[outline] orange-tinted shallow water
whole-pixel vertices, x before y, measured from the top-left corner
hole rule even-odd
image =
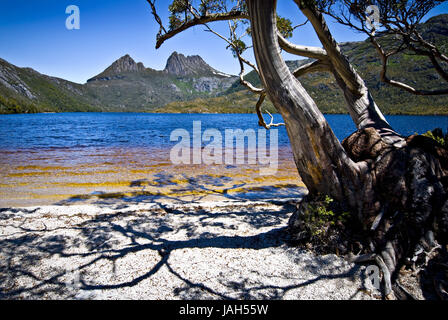
[[[0,154],[0,207],[90,203],[121,200],[142,202],[143,201],[194,201],[222,199],[260,199],[287,198],[300,196],[305,190],[296,170],[290,149],[286,147],[280,148],[278,170],[274,175],[260,176],[260,168],[265,166],[257,164],[211,165],[175,165],[170,160],[168,149],[130,148],[114,147],[112,148],[65,148],[10,151],[3,150]]]
[[[254,114],[147,114],[125,113],[63,113],[59,114],[24,114],[0,116],[0,207],[94,202],[123,201],[185,201],[215,199],[255,199],[296,198],[302,196],[305,191],[300,181],[292,159],[286,127],[282,127],[266,132],[258,126],[258,117]],[[249,130],[255,135],[258,148],[266,145],[268,151],[271,141],[278,142],[279,152],[278,170],[274,175],[260,176],[260,168],[264,165],[173,165],[170,160],[170,150],[180,142],[171,136],[176,132],[182,131],[187,136],[184,140],[192,142],[192,146],[208,147],[210,139],[206,139],[206,133],[219,131],[217,137],[213,136],[213,142],[225,142],[228,130]],[[437,127],[447,128],[448,117],[388,116],[392,126],[404,135],[422,133]],[[356,129],[349,115],[326,115],[328,120],[338,139],[344,139]],[[274,115],[274,122],[284,122],[279,115]],[[253,146],[247,137],[247,146]],[[262,132],[266,133],[266,139],[262,139]],[[278,132],[278,141],[275,136]]]

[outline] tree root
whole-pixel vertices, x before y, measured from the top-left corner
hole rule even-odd
[[[385,299],[390,300],[394,299],[407,300],[418,300],[418,298],[401,285],[398,280],[393,282],[392,275],[397,266],[395,252],[390,242],[384,248],[379,254],[371,253],[358,255],[348,254],[346,260],[352,263],[363,263],[374,262],[379,268],[382,274],[383,288],[382,292]],[[438,251],[442,247],[435,241],[428,241],[428,233],[424,239],[421,239],[419,245],[415,248],[413,257],[409,259],[413,271],[411,273],[413,277],[417,277],[419,273],[425,269],[430,261],[437,255]],[[448,281],[434,278],[433,283],[434,289],[441,300],[448,300]],[[433,263],[444,269],[448,275],[448,264],[440,262]],[[417,261],[422,261],[418,266]],[[430,246],[428,242],[432,244]]]
[[[433,281],[435,289],[441,300],[448,300],[448,292],[444,289],[447,288],[448,288],[448,283],[445,281],[439,281],[437,282],[435,278]]]
[[[369,253],[371,254],[354,255],[351,253],[350,252],[346,258],[347,261],[351,263],[362,263],[375,261],[375,259],[377,255]]]
[[[375,253],[374,259],[371,254],[350,257],[351,262],[374,261],[383,275],[383,293],[386,298],[392,298],[395,289],[398,298],[412,295],[399,285],[399,270],[403,265],[413,268],[412,276],[418,279],[422,270],[426,270],[431,261],[438,255],[441,248],[437,241],[445,246],[448,240],[448,150],[433,139],[416,135],[407,138],[405,144],[400,147],[394,147],[386,143],[375,130],[367,128],[356,132],[343,142],[344,147],[351,158],[355,161],[367,161],[373,177],[365,180],[365,192],[362,196],[364,203],[362,208],[357,210],[363,213],[360,220],[364,230],[364,236],[370,236],[371,241],[369,251]],[[440,297],[445,297],[444,280],[438,280],[435,289]]]
[[[348,260],[357,263],[374,262],[382,272],[383,294],[386,299],[406,297],[416,298],[398,283],[402,265],[413,269],[412,275],[415,281],[420,278],[422,270],[426,270],[433,259],[441,249],[445,250],[448,238],[448,152],[429,138],[418,136],[409,137],[406,141],[406,145],[396,148],[384,143],[376,131],[367,129],[359,131],[345,141],[344,146],[352,159],[359,162],[365,160],[369,167],[361,194],[354,192],[349,193],[346,200],[336,204],[344,212],[346,207],[351,212],[350,219],[345,220],[342,227],[325,227],[321,243],[309,238],[309,221],[303,219],[307,204],[302,202],[296,213],[291,217],[289,225],[299,240],[308,242],[317,253],[337,252],[346,255],[350,253]],[[434,283],[437,296],[445,298],[448,274],[442,280],[438,280]],[[313,202],[311,196],[303,202]],[[356,247],[361,249],[354,255]],[[355,204],[354,208],[348,204]],[[416,290],[424,289],[415,287]]]
[[[385,263],[381,255],[377,254],[364,254],[355,256],[351,254],[345,259],[352,263],[358,263],[375,262],[380,269],[383,275],[384,287],[384,296],[388,299],[393,299],[393,292],[392,288],[391,275],[388,268]]]
[[[382,255],[376,255],[375,260],[375,261],[380,268],[383,274],[384,288],[384,295],[386,299],[391,300],[394,298],[393,294],[391,278],[391,274],[386,264],[381,256]]]
[[[415,295],[411,293],[398,282],[395,282],[393,285],[393,291],[395,295],[398,300],[419,300]]]

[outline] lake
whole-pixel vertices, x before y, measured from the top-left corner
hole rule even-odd
[[[32,114],[0,115],[0,207],[13,206],[29,206],[49,204],[68,204],[101,201],[153,201],[160,199],[190,201],[221,198],[232,199],[255,199],[277,197],[293,197],[303,193],[304,189],[295,168],[285,128],[278,128],[278,170],[272,175],[259,175],[259,164],[173,164],[170,158],[170,150],[178,143],[169,140],[171,133],[178,128],[193,134],[193,121],[200,121],[201,133],[208,129],[216,129],[224,135],[226,129],[259,130],[257,116],[253,114],[157,114],[123,113],[62,113],[58,114]],[[422,133],[440,126],[445,131],[448,127],[448,116],[387,116],[388,121],[400,134],[407,135]],[[330,125],[338,138],[343,139],[356,129],[348,115],[326,115]],[[275,121],[281,122],[280,116],[275,114]],[[208,144],[203,142],[202,147]]]
[[[157,114],[135,113],[61,113],[57,114],[32,114],[0,115],[0,150],[32,149],[120,147],[166,147],[172,145],[169,139],[170,133],[177,128],[183,128],[191,131],[193,121],[202,121],[203,129],[212,128],[223,130],[227,128],[258,129],[258,121],[256,115],[252,114]],[[445,131],[448,127],[448,116],[388,116],[387,119],[398,132],[404,135],[410,135],[416,133],[422,133],[440,126]],[[348,115],[325,115],[338,139],[343,139],[355,130],[355,126]],[[285,128],[279,128],[279,145],[289,144]],[[281,122],[280,116],[275,115],[276,122]]]

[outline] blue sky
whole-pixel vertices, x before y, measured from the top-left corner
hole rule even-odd
[[[188,55],[200,54],[212,67],[227,73],[238,74],[239,66],[222,40],[211,34],[203,31],[205,27],[199,26],[191,29],[166,42],[160,49],[155,50],[155,42],[158,26],[153,20],[150,8],[145,0],[0,0],[0,57],[16,65],[23,67],[30,67],[42,73],[81,83],[102,71],[114,61],[125,54],[129,54],[138,62],[143,62],[145,66],[157,69],[163,69],[170,54],[175,51]],[[291,18],[296,24],[305,21],[293,1],[279,0],[279,15]],[[68,15],[65,11],[68,5],[77,5],[80,9],[82,27],[78,30],[67,30],[64,24]],[[364,36],[339,25],[330,22],[330,28],[338,41],[350,41],[363,40]],[[292,41],[300,44],[319,45],[313,31],[308,25],[296,32]],[[169,0],[158,0],[158,7],[162,19],[166,20],[168,13],[167,8]],[[448,3],[446,2],[431,12],[429,16],[448,12]],[[211,24],[220,32],[226,32],[226,23]],[[298,59],[293,56],[286,55],[286,59]]]

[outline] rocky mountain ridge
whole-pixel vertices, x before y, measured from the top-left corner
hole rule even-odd
[[[114,62],[100,74],[86,81],[88,82],[98,80],[110,80],[111,77],[119,75],[123,73],[130,72],[140,72],[145,71],[145,67],[142,62],[137,63],[127,54],[126,54]]]
[[[168,59],[164,70],[157,70],[145,67],[142,62],[136,62],[128,53],[115,61],[101,73],[91,78],[83,85],[44,75],[30,68],[20,68],[13,65],[4,60],[0,60],[0,113],[25,112],[96,111],[150,111],[155,108],[171,102],[200,98],[214,97],[222,94],[232,86],[238,77],[225,74],[211,67],[199,56],[186,56],[175,51]],[[79,107],[77,100],[81,103]]]
[[[220,72],[213,68],[208,65],[199,55],[189,56],[185,56],[175,51],[171,55],[168,59],[164,72],[173,75],[181,77],[190,76],[211,76],[226,77],[230,77],[230,76]]]

